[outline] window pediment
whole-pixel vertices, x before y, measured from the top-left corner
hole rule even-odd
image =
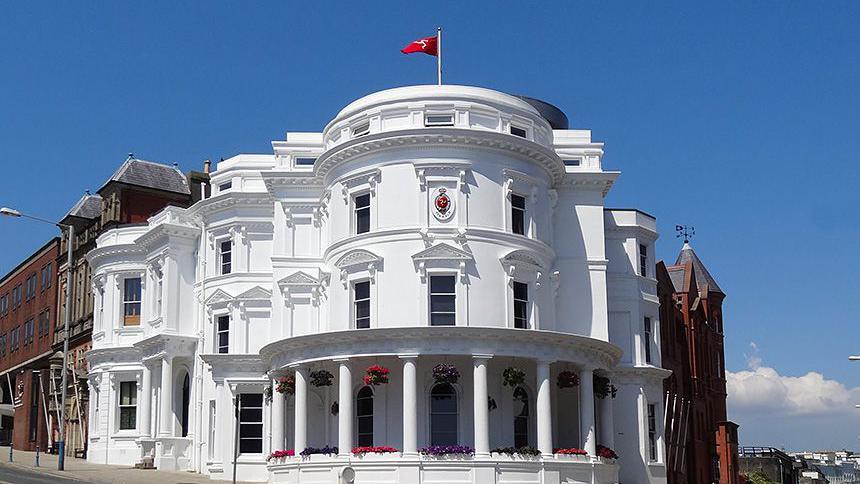
[[[356,249],[348,252],[341,257],[335,262],[335,266],[340,272],[340,278],[345,288],[347,285],[347,273],[363,270],[368,271],[372,281],[377,270],[379,270],[383,262],[383,258],[369,251],[362,249]]]
[[[205,302],[205,304],[210,306],[213,305],[227,303],[235,300],[235,298],[221,289],[217,289]]]
[[[538,282],[545,271],[545,265],[538,257],[526,250],[514,250],[500,259],[500,261],[506,273],[510,277],[516,277],[532,279]]]
[[[427,278],[427,269],[451,269],[456,270],[461,279],[465,279],[467,274],[466,269],[467,263],[475,261],[472,254],[463,250],[445,243],[440,243],[416,253],[412,257],[413,261],[423,280]]]

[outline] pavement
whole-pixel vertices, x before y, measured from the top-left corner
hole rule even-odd
[[[0,446],[0,484],[78,484],[82,482],[97,484],[199,484],[206,483],[210,484],[218,482],[211,480],[206,476],[190,472],[174,472],[136,469],[130,466],[121,466],[94,464],[82,459],[65,457],[65,471],[57,471],[58,456],[40,453],[40,467],[35,466],[36,452],[13,450],[13,461],[9,462],[9,446]]]

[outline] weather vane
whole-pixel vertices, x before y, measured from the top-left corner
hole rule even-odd
[[[675,229],[677,233],[676,238],[684,237],[684,244],[688,243],[691,238],[695,235],[695,231],[694,227],[690,226],[682,225],[676,225]]]

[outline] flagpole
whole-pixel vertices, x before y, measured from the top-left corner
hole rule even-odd
[[[442,28],[438,26],[437,31],[437,75],[438,85],[442,86]]]

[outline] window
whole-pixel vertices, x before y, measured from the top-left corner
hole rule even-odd
[[[5,316],[8,312],[8,294],[1,296],[0,299],[0,316]]]
[[[240,454],[253,453],[262,453],[263,423],[263,395],[260,393],[243,393],[239,395],[239,449]]]
[[[217,317],[216,340],[216,353],[229,353],[229,316],[225,315]]]
[[[581,164],[581,159],[564,159],[563,162],[565,166],[580,166]]]
[[[510,130],[510,132],[512,135],[524,138],[527,138],[527,132],[524,128],[513,125],[511,125]]]
[[[119,430],[132,430],[136,429],[137,406],[137,383],[134,381],[125,381],[120,383],[119,408]]]
[[[651,318],[645,316],[644,321],[644,354],[646,363],[652,363],[652,342],[652,323]]]
[[[647,404],[648,424],[648,434],[649,456],[650,461],[656,461],[658,457],[657,453],[656,432],[656,408],[655,404]]]
[[[525,235],[525,210],[526,208],[525,197],[511,193],[511,222],[512,232],[516,234]]]
[[[38,332],[40,337],[46,336],[49,332],[50,318],[50,313],[48,309],[40,313],[39,320],[39,325]]]
[[[34,319],[29,319],[24,324],[24,340],[22,344],[27,345],[33,342],[34,338]]]
[[[316,158],[306,157],[299,157],[295,158],[295,165],[300,166],[312,166],[316,163]]]
[[[453,114],[429,114],[425,116],[425,126],[454,126],[454,118]]]
[[[517,387],[514,391],[513,395],[514,435],[514,447],[518,448],[526,446],[529,444],[528,428],[529,424],[529,404],[528,395],[523,387]]]
[[[6,341],[7,337],[6,334],[2,334],[4,335],[0,335],[0,357],[5,357],[7,348],[6,345]]]
[[[41,273],[41,289],[43,290],[51,286],[52,282],[52,263],[48,263],[45,267],[42,268]]]
[[[358,234],[366,233],[370,231],[370,222],[371,218],[370,209],[370,194],[362,194],[364,195],[359,195],[354,198],[355,226],[355,233]]]
[[[29,427],[29,441],[33,442],[36,441],[38,433],[39,411],[39,390],[40,376],[38,372],[33,372],[32,376],[30,394],[31,401],[30,404]]]
[[[223,241],[219,244],[220,272],[222,274],[230,274],[232,269],[232,241],[228,240]]]
[[[529,327],[528,316],[528,285],[525,283],[513,281],[514,312],[514,327],[524,329]]]
[[[37,286],[37,278],[35,274],[34,274],[27,278],[26,283],[26,300],[30,301],[28,300],[35,298]]]
[[[456,321],[456,307],[455,276],[451,275],[438,275],[430,277],[430,325],[434,326],[439,325],[455,325]]]
[[[232,187],[232,181],[228,181],[228,182],[223,183],[218,186],[220,192],[226,191],[231,189]]]
[[[358,137],[363,136],[369,134],[369,123],[365,122],[356,126],[352,130],[352,137]]]
[[[373,446],[373,431],[374,427],[373,420],[373,391],[369,386],[365,386],[357,393],[356,404],[357,432],[357,438],[358,446]]]
[[[434,386],[431,391],[430,426],[430,437],[431,445],[457,445],[458,423],[457,392],[454,387],[448,383],[441,383]]]
[[[138,277],[134,278],[126,278],[124,281],[123,304],[123,322],[124,326],[137,326],[140,324],[141,304],[141,279]]]
[[[13,302],[13,307],[17,308],[21,304],[22,300],[22,288],[21,283],[13,288],[12,296]]]
[[[20,328],[21,327],[17,326],[10,331],[10,352],[14,352],[19,348],[20,336]]]
[[[370,328],[370,281],[355,282],[353,286],[354,314],[354,320],[355,328],[359,329]]]
[[[640,244],[639,249],[640,275],[644,277],[648,277],[648,271],[647,269],[648,265],[647,248],[645,244]]]

